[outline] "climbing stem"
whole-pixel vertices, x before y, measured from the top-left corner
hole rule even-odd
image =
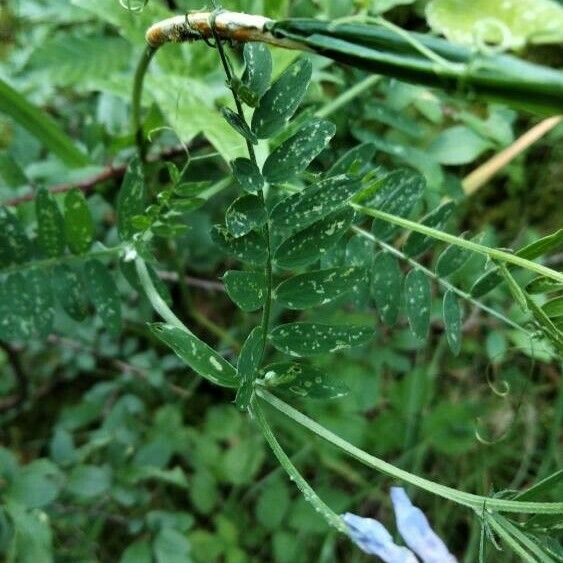
[[[434,494],[480,512],[485,504],[487,510],[492,511],[537,514],[563,514],[563,502],[527,502],[485,497],[461,491],[426,479],[399,468],[358,448],[332,432],[272,394],[262,387],[257,385],[256,393],[259,397],[296,422],[342,450],[362,463],[380,472],[413,485]]]

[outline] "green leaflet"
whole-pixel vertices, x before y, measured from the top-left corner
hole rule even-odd
[[[388,325],[393,325],[396,321],[400,310],[403,285],[403,276],[398,263],[394,257],[385,252],[380,252],[373,261],[370,291],[380,316],[384,323]]]
[[[326,376],[326,374],[313,366],[304,363],[290,362],[281,362],[268,365],[262,371],[264,386],[288,391],[300,397],[307,397],[315,399],[329,399],[342,397],[349,391],[348,387],[342,383]]]
[[[211,233],[211,237],[214,243],[226,252],[236,257],[244,262],[259,266],[264,264],[268,256],[267,244],[263,236],[253,231],[241,237],[236,238],[228,231],[226,227],[219,225],[215,225]]]
[[[422,135],[422,131],[417,121],[390,107],[381,102],[372,100],[366,105],[364,119],[376,121],[387,125],[396,131],[400,131],[413,138],[420,138]]]
[[[312,74],[312,64],[307,58],[301,57],[288,66],[280,76],[265,93],[261,99],[258,107],[253,114],[252,123],[252,129],[259,138],[270,138],[281,129],[294,114],[305,94]]]
[[[464,125],[457,125],[444,130],[436,137],[428,148],[428,154],[438,162],[444,165],[460,165],[467,164],[474,161],[485,151],[494,147],[493,143],[475,132],[474,130]]]
[[[235,401],[237,407],[241,410],[246,410],[250,403],[252,397],[254,386],[254,380],[256,379],[259,366],[262,359],[264,345],[264,332],[261,326],[257,326],[251,332],[243,344],[239,357],[237,365],[237,374],[240,384]]]
[[[425,216],[420,224],[439,230],[444,230],[455,208],[455,203],[450,201],[441,205]],[[415,257],[425,252],[435,244],[436,240],[432,237],[426,236],[416,232],[411,232],[408,237],[403,248],[404,253],[411,257]]]
[[[335,211],[350,200],[362,187],[360,180],[344,175],[337,175],[314,184],[303,191],[292,195],[279,202],[273,209],[270,217],[274,228],[298,230],[308,226]]]
[[[278,350],[294,357],[309,356],[333,352],[364,344],[374,336],[374,329],[370,327],[339,325],[331,325],[316,323],[299,322],[279,325],[270,332],[269,339]]]
[[[246,234],[255,229],[264,225],[267,219],[267,214],[262,199],[254,195],[248,194],[235,200],[229,207],[226,213],[225,220],[227,229],[233,236],[237,238]]]
[[[452,291],[448,290],[444,295],[443,300],[443,317],[445,328],[446,338],[449,346],[454,355],[458,355],[461,348],[461,308],[457,297]]]
[[[500,275],[496,267],[481,275],[473,284],[470,290],[470,293],[473,297],[478,298],[484,296],[500,284],[503,279],[502,275]]]
[[[268,47],[262,43],[250,42],[252,43],[245,43],[243,51],[243,56],[245,64],[245,70],[242,77],[242,81],[247,90],[252,94],[252,100],[244,100],[251,103],[248,104],[254,107],[267,90],[270,83],[272,68],[272,58]]]
[[[413,333],[420,339],[424,339],[427,333],[430,321],[431,291],[429,280],[425,274],[419,270],[412,269],[407,275],[405,281],[405,303],[407,316]]]
[[[0,178],[9,188],[17,188],[29,184],[28,178],[19,164],[10,153],[3,149],[0,153]]]
[[[350,291],[358,292],[358,287],[366,278],[366,272],[364,268],[352,267],[343,267],[309,272],[297,275],[283,282],[276,288],[273,296],[277,302],[291,309],[303,309],[329,303],[340,296]]]
[[[552,299],[546,302],[542,307],[543,311],[549,317],[553,319],[563,316],[563,296],[559,296]]]
[[[121,240],[130,240],[136,231],[132,223],[132,218],[145,212],[146,204],[146,189],[143,171],[141,163],[138,157],[134,157],[130,162],[120,188],[116,206],[117,214],[117,227],[119,236]]]
[[[37,221],[37,228],[38,244],[47,256],[51,258],[61,256],[65,250],[65,229],[63,216],[53,195],[45,188],[40,188],[37,193],[35,201],[35,205]]]
[[[32,314],[33,331],[35,335],[45,338],[52,330],[54,318],[54,307],[53,296],[50,283],[50,271],[44,268],[32,268],[24,274],[25,278],[25,285],[26,297],[29,301]]]
[[[362,175],[368,172],[372,161],[375,155],[376,148],[374,143],[368,142],[357,145],[348,151],[337,160],[327,173],[327,176],[334,176],[342,174],[357,175]]]
[[[85,319],[88,313],[88,304],[87,295],[81,273],[67,265],[62,264],[55,267],[51,279],[51,286],[54,294],[66,313],[72,318],[78,321]]]
[[[84,195],[77,189],[68,191],[65,197],[64,204],[65,211],[64,216],[64,222],[66,241],[72,253],[77,254],[83,254],[87,252],[92,244],[94,232],[94,223]]]
[[[458,270],[468,261],[472,254],[471,251],[455,245],[451,245],[444,250],[440,255],[436,264],[435,271],[438,276],[444,278],[452,274]]]
[[[402,217],[408,217],[411,212],[422,197],[425,187],[425,179],[419,174],[410,170],[397,170],[388,174],[383,180],[383,184],[376,192],[373,198],[367,201],[362,202],[363,205],[377,209],[381,211]],[[372,225],[372,232],[374,236],[381,240],[386,240],[396,232],[397,227],[391,224],[375,218]]]
[[[105,265],[97,260],[89,260],[84,267],[84,274],[92,302],[105,327],[111,335],[115,336],[119,335],[121,328],[121,302],[120,297],[116,283]]]
[[[527,284],[526,291],[531,294],[548,293],[563,290],[563,283],[558,282],[554,280],[540,276],[535,278]]]
[[[89,161],[88,157],[77,148],[72,141],[49,116],[28,102],[24,97],[0,78],[0,112],[7,114],[39,141],[49,150],[70,167],[79,167],[87,165]]]
[[[233,366],[204,342],[194,335],[176,327],[162,323],[154,323],[149,325],[150,329],[160,340],[166,344],[192,369],[201,376],[218,385],[233,388],[238,386],[236,372]]]
[[[290,179],[304,171],[310,163],[328,144],[330,140],[335,134],[336,128],[333,123],[319,118],[314,118],[308,122],[291,137],[285,141],[270,154],[264,164],[262,172],[267,181],[274,183],[280,183]]]
[[[241,157],[236,159],[231,162],[234,177],[244,190],[252,194],[256,194],[263,188],[264,180],[259,169],[250,159]]]
[[[227,293],[233,302],[241,309],[246,312],[251,312],[260,309],[264,304],[267,293],[267,286],[264,272],[249,272],[230,270],[224,274],[223,279]]]
[[[4,267],[25,262],[29,259],[31,252],[31,244],[18,217],[10,210],[6,207],[0,206],[0,267]]]
[[[229,108],[225,107],[221,109],[222,115],[232,128],[242,136],[246,139],[253,144],[257,144],[258,140],[255,134],[251,131],[249,127],[243,119],[235,112]]]
[[[280,267],[288,269],[305,266],[317,260],[336,244],[349,227],[354,217],[354,212],[350,207],[341,211],[336,212],[298,232],[280,244],[274,254],[274,260]]]

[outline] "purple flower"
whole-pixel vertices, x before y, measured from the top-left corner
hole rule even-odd
[[[412,504],[403,488],[393,487],[391,491],[391,498],[395,512],[397,527],[408,548],[395,544],[386,528],[377,520],[365,518],[348,513],[344,514],[342,518],[347,526],[350,537],[364,552],[377,556],[387,563],[418,563],[419,561],[414,554],[418,555],[423,563],[457,563],[457,559],[450,553],[444,543],[431,528],[426,517],[423,512]]]

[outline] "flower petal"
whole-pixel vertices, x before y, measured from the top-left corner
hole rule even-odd
[[[457,563],[457,559],[451,554],[442,540],[431,528],[427,519],[423,512],[412,504],[404,489],[400,487],[392,487],[390,493],[395,512],[397,527],[407,546],[411,549],[422,559],[423,563]]]
[[[386,563],[419,563],[416,557],[410,550],[405,547],[399,546],[394,543],[391,536],[384,526],[375,519],[365,518],[350,513],[346,513],[342,517],[347,526],[350,537],[365,553],[378,556]]]

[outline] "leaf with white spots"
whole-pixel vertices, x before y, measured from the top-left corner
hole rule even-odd
[[[142,165],[138,157],[134,157],[130,162],[120,188],[116,206],[117,216],[117,227],[119,236],[121,240],[130,240],[137,231],[131,221],[136,215],[141,215],[145,212],[147,195],[143,170]]]
[[[247,194],[235,200],[228,208],[225,218],[226,226],[230,233],[235,237],[239,237],[245,235],[251,231],[264,225],[267,219],[267,214],[261,198],[251,194]]]
[[[245,191],[252,194],[258,193],[262,188],[264,184],[264,180],[258,167],[250,159],[241,157],[234,160],[231,163],[233,174],[236,180]]]
[[[53,296],[50,283],[50,271],[46,269],[33,268],[25,273],[25,286],[19,290],[24,292],[30,308],[31,313],[32,333],[40,337],[45,337],[52,331],[54,316],[54,309]]]
[[[449,346],[454,355],[458,355],[461,348],[461,310],[457,296],[452,291],[448,291],[444,294],[443,303],[443,317],[445,328],[446,338]]]
[[[401,305],[402,290],[403,282],[403,276],[398,263],[396,259],[388,253],[382,252],[375,257],[372,267],[371,285],[370,290],[380,316],[384,323],[388,325],[392,325],[396,322]]]
[[[301,192],[293,194],[280,202],[274,207],[271,213],[271,218],[274,228],[283,229],[301,229],[310,225],[337,210],[349,201],[362,187],[361,182],[357,179],[344,175],[339,175],[324,180],[314,184]]]
[[[329,399],[341,397],[347,394],[350,391],[346,385],[329,377],[324,373],[318,369],[310,365],[304,363],[290,362],[281,362],[268,365],[262,371],[262,380],[264,386],[278,390],[289,392],[300,397],[306,397],[316,399]]]
[[[6,267],[11,265],[25,262],[29,259],[31,252],[31,244],[25,233],[23,226],[18,218],[12,211],[5,207],[0,206],[0,267]]]
[[[252,94],[253,100],[247,100],[258,102],[267,90],[270,82],[272,70],[272,58],[269,49],[265,44],[256,42],[249,42],[244,44],[243,55],[245,66],[245,70],[242,77],[242,83]],[[256,102],[249,105],[256,105]]]
[[[437,230],[444,230],[455,209],[455,203],[450,201],[441,205],[425,216],[421,222],[422,225],[433,228]],[[417,232],[411,232],[407,239],[403,248],[405,254],[411,257],[416,257],[428,250],[435,244],[436,239]]]
[[[268,256],[267,244],[263,236],[257,232],[253,231],[241,237],[236,238],[230,233],[226,227],[216,224],[211,232],[211,237],[214,243],[225,252],[234,256],[244,262],[259,266],[264,264]]]
[[[429,280],[425,274],[419,270],[413,269],[407,275],[405,281],[405,303],[407,316],[413,333],[420,339],[424,339],[426,337],[430,321],[431,291]]]
[[[167,345],[193,370],[201,376],[218,385],[233,388],[238,386],[236,371],[232,365],[204,342],[194,335],[180,328],[163,323],[154,323],[149,325],[151,331],[156,337]]]
[[[376,148],[374,143],[366,142],[352,148],[339,158],[327,172],[327,176],[334,176],[342,174],[355,175],[361,175],[367,173],[371,167],[371,163],[375,155]]]
[[[41,248],[48,257],[57,257],[63,254],[66,246],[65,242],[64,221],[63,216],[52,194],[45,187],[38,190],[35,201],[37,224],[38,243]]]
[[[67,192],[64,202],[64,207],[65,211],[64,216],[65,235],[68,246],[72,253],[77,254],[83,254],[88,251],[93,241],[94,229],[94,225],[92,217],[85,198],[81,191],[76,188]]]
[[[299,310],[329,303],[346,293],[351,291],[357,292],[359,287],[366,279],[366,269],[355,267],[345,267],[343,268],[334,268],[309,272],[297,275],[283,282],[275,289],[274,298],[277,302],[291,309]]]
[[[312,73],[312,63],[306,58],[302,57],[292,63],[288,67],[264,94],[261,99],[258,107],[253,114],[252,123],[252,129],[259,138],[270,138],[283,127],[296,111],[306,92]]]
[[[381,184],[377,183],[378,188],[373,197],[366,201],[362,200],[362,205],[376,209],[394,215],[402,217],[408,217],[423,195],[426,183],[423,176],[411,170],[395,170],[384,177]],[[391,237],[397,230],[396,226],[379,219],[374,219],[372,226],[372,232],[379,240],[385,240]]]
[[[230,270],[224,274],[223,279],[226,291],[233,302],[241,309],[246,312],[251,312],[260,309],[264,304],[267,293],[266,275],[262,272],[249,272]]]
[[[107,267],[97,260],[89,260],[84,267],[84,275],[92,302],[109,333],[114,336],[120,335],[121,327],[121,302],[117,286]]]
[[[451,245],[442,252],[437,261],[435,270],[437,275],[444,278],[452,274],[461,268],[469,259],[472,253],[471,251],[455,245]]]
[[[258,140],[256,136],[250,129],[246,122],[235,112],[229,108],[225,107],[220,110],[224,118],[231,127],[243,137],[251,143],[253,144],[257,144]]]
[[[254,381],[257,377],[258,368],[262,359],[264,344],[264,332],[261,326],[257,326],[251,332],[243,344],[239,357],[237,365],[237,374],[240,384],[235,401],[237,407],[241,410],[246,410],[250,403],[252,396],[254,385]]]
[[[285,141],[272,152],[265,161],[262,172],[267,181],[271,183],[279,183],[289,180],[304,171],[310,163],[328,144],[330,140],[335,134],[336,128],[333,123],[319,118],[314,118],[308,122],[291,137]]]
[[[331,325],[318,323],[296,322],[277,326],[269,333],[269,338],[276,349],[294,357],[309,356],[328,353],[364,344],[374,336],[374,329],[370,327],[339,325]]]
[[[351,225],[355,214],[350,207],[341,211],[336,212],[296,233],[279,245],[274,254],[274,260],[280,267],[288,269],[305,266],[317,260],[335,245]]]
[[[54,294],[66,313],[72,318],[79,321],[85,319],[88,313],[88,305],[87,294],[83,280],[80,272],[63,263],[54,268],[51,283]]]

